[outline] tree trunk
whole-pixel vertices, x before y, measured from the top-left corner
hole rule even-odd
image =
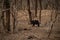
[[[37,0],[35,0],[35,17],[37,17]]]
[[[22,0],[21,1],[21,11],[22,9]]]
[[[57,13],[58,9],[58,0],[55,0],[56,5],[55,3],[55,5],[56,9],[55,7],[56,12],[55,19],[53,22],[52,27],[51,25],[51,29],[49,33],[48,38],[49,38],[52,32],[53,26],[53,25],[56,21],[57,16],[58,12]]]
[[[6,22],[7,20],[6,26],[8,31],[10,31],[10,10],[7,10],[6,13]]]
[[[41,14],[42,6],[41,2],[43,1],[39,0],[40,5],[40,9],[39,20],[41,24]]]
[[[4,0],[2,2],[2,11],[1,9],[2,13],[2,16],[1,17],[3,26],[5,31],[8,29],[6,29],[6,25],[5,22],[6,24],[5,20],[6,22],[5,18],[5,14],[4,16],[5,12],[4,10],[3,12],[4,8]]]
[[[6,26],[4,20],[4,11],[2,11],[2,17],[0,18],[4,21],[2,21],[3,23],[4,31],[6,28],[5,29]]]
[[[6,13],[6,23],[7,31],[10,31],[10,8],[9,10],[10,6],[9,0],[4,0],[4,3],[5,7],[4,5],[5,9],[9,9],[5,11]]]
[[[55,0],[56,5],[56,9],[54,10],[56,10],[56,14],[55,18],[57,18],[57,17],[58,11],[57,13],[58,9],[58,3],[59,5],[58,0]]]
[[[30,0],[27,0],[27,2],[28,6],[27,4],[28,8],[29,18],[31,20],[29,20],[31,23],[32,17],[30,9]]]
[[[15,24],[16,20],[16,15],[15,17],[16,12],[15,9],[16,11],[16,1],[18,0],[13,0],[11,10],[12,10],[12,14],[13,22],[12,21],[13,25],[13,29],[12,29],[14,33],[16,28]]]

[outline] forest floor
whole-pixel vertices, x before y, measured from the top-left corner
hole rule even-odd
[[[49,33],[51,29],[51,27],[47,26],[35,27],[30,26],[32,25],[27,25],[27,28],[26,29],[22,28],[17,32],[15,33],[9,33],[11,34],[6,33],[2,33],[2,35],[0,32],[0,40],[60,40],[60,22],[59,17],[60,19],[59,14],[57,18],[59,20],[55,20],[57,21],[55,22],[50,36],[48,38]]]

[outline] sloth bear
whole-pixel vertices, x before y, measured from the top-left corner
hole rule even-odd
[[[40,25],[38,24],[40,24],[38,20],[32,20],[31,23],[34,27],[36,24],[39,28]]]

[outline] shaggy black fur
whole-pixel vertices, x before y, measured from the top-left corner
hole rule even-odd
[[[39,28],[40,25],[38,24],[40,24],[38,20],[32,20],[31,23],[34,27],[36,24]]]

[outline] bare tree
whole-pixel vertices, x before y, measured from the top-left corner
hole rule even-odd
[[[30,9],[30,0],[27,0],[27,2],[28,6],[27,4],[28,8],[29,18],[31,20],[29,20],[31,23],[32,17]]]
[[[3,5],[2,3],[3,6],[2,7],[3,11],[2,9],[2,14],[3,26],[5,30],[10,31],[10,8],[9,10],[10,6],[9,0],[3,0]],[[4,19],[5,15],[4,14],[6,13],[6,25],[5,22],[5,17]],[[7,9],[8,9],[8,10],[7,11]]]
[[[21,1],[21,6],[20,4],[22,10],[22,0]]]
[[[35,0],[35,17],[37,17],[37,0]]]
[[[40,5],[40,9],[39,20],[41,23],[41,14],[42,6],[41,2],[43,1],[39,0]]]
[[[11,7],[11,14],[13,19],[12,24],[13,22],[13,29],[12,29],[14,33],[16,30],[15,31],[16,27],[16,17],[17,11],[16,7],[17,9],[16,4],[17,0],[12,0]]]
[[[53,27],[55,22],[56,22],[57,18],[58,10],[58,0],[55,0],[55,11],[56,9],[55,14],[55,19],[52,23],[50,33],[49,31],[48,38],[49,38],[52,32]]]
[[[5,28],[4,19],[4,11],[2,11],[2,14],[1,19],[3,20],[2,23],[3,21],[3,25]],[[3,0],[2,4],[2,8],[3,10],[3,6],[4,0]]]
[[[5,29],[6,26],[4,20],[4,11],[2,11],[2,16],[1,17],[4,29]]]
[[[10,4],[9,0],[4,0],[5,5],[6,9],[9,9],[7,10],[6,11],[6,22],[7,20],[6,26],[8,31],[10,31],[10,11],[9,7],[10,9]]]

